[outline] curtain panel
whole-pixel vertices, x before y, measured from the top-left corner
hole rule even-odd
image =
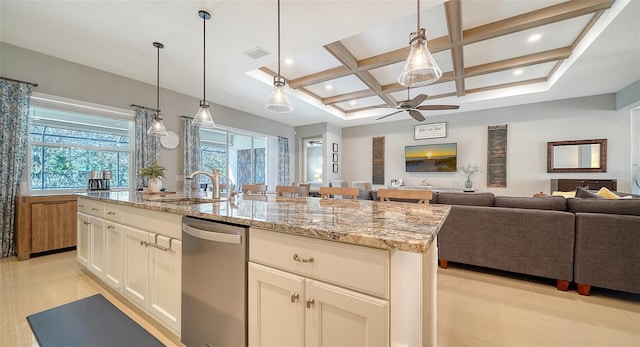
[[[160,138],[156,136],[147,135],[147,131],[153,122],[154,118],[154,111],[152,110],[140,107],[135,107],[135,161],[136,189],[142,189],[145,183],[144,180],[138,177],[141,168],[151,165],[154,160],[159,160],[160,146]]]
[[[278,185],[283,185],[287,186],[291,184],[290,171],[290,162],[289,145],[288,138],[278,137]]]
[[[0,142],[1,149],[0,154],[0,203],[0,237],[1,249],[0,258],[15,255],[15,199],[18,191],[18,187],[24,170],[27,159],[28,125],[29,110],[32,87],[24,83],[8,81],[0,79],[0,134],[3,138]]]
[[[189,191],[190,189],[191,180],[187,180],[186,177],[189,173],[199,170],[200,162],[200,144],[199,127],[191,125],[192,119],[184,117],[183,121],[184,127],[184,158],[183,162],[185,178],[183,182],[183,188],[185,192]]]

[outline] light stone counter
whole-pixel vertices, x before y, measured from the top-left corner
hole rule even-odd
[[[117,192],[91,192],[78,194],[82,197],[118,204],[230,223],[251,226],[274,231],[384,249],[393,249],[418,253],[427,253],[449,211],[450,207],[446,205],[432,205],[390,202],[377,202],[366,200],[324,200],[317,198],[301,198],[277,197],[272,195],[236,197],[235,202],[221,201],[188,205],[178,205],[167,200],[182,198],[178,194],[143,194],[139,192],[121,191]]]

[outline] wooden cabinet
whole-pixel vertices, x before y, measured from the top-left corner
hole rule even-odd
[[[382,250],[346,245],[300,237],[268,232],[252,228],[250,235],[249,294],[249,346],[389,346],[389,324],[390,316],[388,295],[389,275],[389,252]]]
[[[52,195],[48,196],[16,196],[16,251],[19,260],[24,260],[29,258],[31,254],[64,249],[76,246],[76,195]]]
[[[555,191],[575,191],[577,186],[583,187],[588,186],[590,190],[599,190],[602,186],[612,191],[617,191],[617,179],[551,179],[551,194]]]
[[[78,261],[108,285],[120,292],[129,300],[148,312],[159,321],[179,335],[181,328],[181,265],[182,258],[181,227],[181,216],[96,201],[80,197],[78,201]],[[161,229],[163,234],[151,231]]]

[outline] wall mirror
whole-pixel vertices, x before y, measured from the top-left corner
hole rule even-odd
[[[606,139],[594,139],[590,140],[561,141],[553,142],[548,142],[547,166],[547,172],[566,173],[589,172],[606,172]]]

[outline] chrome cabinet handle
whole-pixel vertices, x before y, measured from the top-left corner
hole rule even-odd
[[[145,245],[143,246],[148,247],[150,246],[159,249],[163,251],[169,251],[170,249],[171,248],[164,247],[154,243],[150,243],[145,241],[140,241],[140,245]]]
[[[113,212],[107,212],[108,215],[114,215],[117,213]]]
[[[291,296],[291,303],[294,303],[298,301],[299,299],[299,294],[297,293],[292,293]]]
[[[307,263],[314,262],[314,258],[313,257],[309,258],[300,258],[297,253],[293,255],[293,260],[300,262]]]
[[[116,228],[112,225],[108,225],[107,228],[108,229],[114,229]]]
[[[86,225],[90,225],[90,223],[85,221],[83,221],[83,224]]]
[[[315,304],[315,300],[313,299],[308,299],[306,302],[306,307],[309,308],[313,308],[311,307]]]
[[[98,208],[91,208],[91,211],[98,211]]]
[[[78,205],[78,207],[83,208],[84,208],[84,205]]]

